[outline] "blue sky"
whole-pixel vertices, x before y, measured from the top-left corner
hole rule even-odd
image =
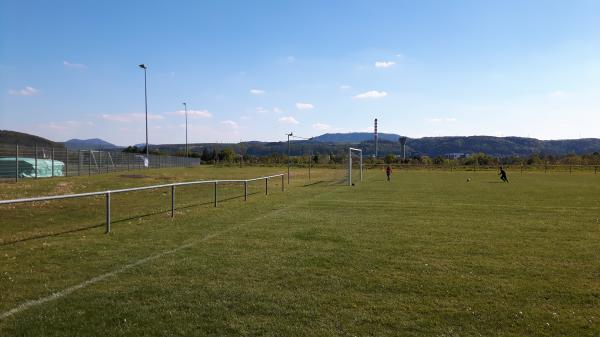
[[[393,132],[414,137],[452,135],[530,136],[545,139],[600,137],[600,1],[137,1],[0,1],[0,128],[33,133],[55,140],[98,137],[120,145],[144,142],[143,71],[136,66],[142,62],[148,65],[150,143],[184,143],[183,101],[190,108],[190,142],[237,142],[241,140],[282,140],[286,131],[308,137],[330,132],[371,131],[374,117],[380,120],[380,132]]]

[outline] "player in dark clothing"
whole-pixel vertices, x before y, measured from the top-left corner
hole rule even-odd
[[[391,166],[388,165],[386,169],[387,181],[390,181],[390,177],[391,177],[392,170]]]
[[[500,173],[499,173],[501,180],[507,183],[510,181],[508,179],[506,173],[502,166],[500,168]]]

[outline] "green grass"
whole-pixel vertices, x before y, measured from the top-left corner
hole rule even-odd
[[[0,314],[29,300],[41,298],[152,255],[189,244],[190,246],[131,268],[58,299],[32,307],[0,321],[0,336],[450,336],[600,336],[600,176],[592,173],[542,173],[509,174],[511,184],[501,184],[495,172],[396,171],[390,184],[379,170],[368,170],[364,182],[351,187],[330,182],[343,177],[341,170],[313,170],[313,182],[325,182],[307,185],[306,170],[297,170],[292,185],[282,194],[276,181],[266,197],[261,183],[253,184],[249,201],[243,202],[239,186],[224,187],[218,209],[211,206],[212,188],[188,188],[177,192],[179,208],[174,219],[169,218],[169,193],[141,192],[113,197],[113,233],[103,235],[103,200],[91,198],[85,202],[40,203],[28,206],[0,207]],[[282,168],[210,168],[141,171],[147,178],[125,178],[118,174],[93,177],[0,184],[0,198],[109,189],[184,180],[249,177],[278,173]]]

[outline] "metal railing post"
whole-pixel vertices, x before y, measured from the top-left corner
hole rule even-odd
[[[265,178],[265,195],[268,195],[268,178]]]
[[[89,160],[88,171],[88,175],[91,176],[92,159],[92,151],[90,148],[89,153]]]
[[[244,201],[247,201],[247,187],[248,181],[246,181],[248,180],[244,181]]]
[[[175,215],[175,187],[173,184],[171,187],[171,217],[173,218]]]
[[[65,167],[64,165],[65,170],[64,174],[66,178],[68,175],[68,156],[69,154],[68,149],[69,148],[65,147]]]
[[[284,175],[281,175],[281,181],[282,179],[281,184],[281,189],[283,193],[284,190]]]
[[[54,147],[52,147],[51,150],[51,167],[52,171],[51,176],[54,177],[55,175],[54,171],[55,167],[54,165],[55,151]]]
[[[18,144],[16,144],[15,151],[15,181],[18,182],[19,176],[19,148]]]
[[[105,234],[106,234],[110,233],[111,227],[111,203],[110,192],[107,192],[106,195],[106,223]]]
[[[214,207],[217,207],[217,183],[215,180],[214,185]]]
[[[35,177],[37,180],[38,176],[38,156],[37,143],[35,146]]]

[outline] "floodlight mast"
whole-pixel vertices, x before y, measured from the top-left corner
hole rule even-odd
[[[145,126],[146,138],[145,142],[146,148],[146,156],[148,163],[148,168],[149,166],[149,156],[148,135],[148,114],[147,93],[147,67],[145,64],[141,64],[138,66],[144,70],[144,82],[145,104]]]

